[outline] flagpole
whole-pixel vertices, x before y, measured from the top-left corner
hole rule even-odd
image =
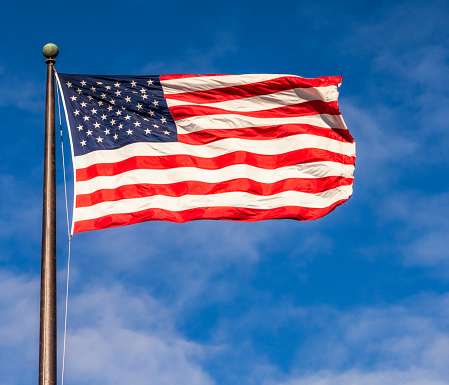
[[[42,234],[41,269],[40,317],[39,364],[39,385],[57,385],[57,344],[56,321],[57,314],[56,307],[56,187],[55,164],[55,101],[54,78],[54,63],[59,51],[58,47],[53,44],[46,44],[43,49],[43,53],[46,58],[47,70],[46,101],[45,128],[44,182],[43,191],[43,211]]]

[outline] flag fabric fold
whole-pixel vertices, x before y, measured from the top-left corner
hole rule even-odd
[[[57,74],[69,130],[75,179],[74,207],[72,233],[119,226],[151,220],[182,222],[199,219],[218,219],[248,221],[287,218],[301,220],[311,220],[324,216],[351,197],[355,160],[355,143],[345,124],[338,107],[338,88],[342,77],[325,77],[309,79],[291,75],[258,74],[244,75],[172,75],[150,76],[109,76]]]

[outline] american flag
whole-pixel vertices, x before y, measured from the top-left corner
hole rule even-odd
[[[199,219],[215,219],[249,221],[286,218],[309,221],[323,216],[351,197],[355,159],[355,144],[340,113],[337,100],[341,77],[324,77],[309,79],[291,75],[262,74],[234,75],[97,76],[65,74],[59,73],[57,79],[62,95],[70,136],[75,179],[75,194],[72,233],[119,226],[152,220],[183,222]]]

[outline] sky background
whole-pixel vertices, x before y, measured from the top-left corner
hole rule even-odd
[[[200,221],[183,224],[153,222],[74,235],[72,247],[65,384],[250,385],[449,385],[449,129],[447,115],[449,103],[449,2],[445,1],[202,1],[28,1],[3,2],[0,17],[0,136],[0,385],[24,385],[38,382],[39,299],[46,64],[41,52],[45,43],[54,42],[61,48],[55,69],[66,73],[144,75],[179,73],[281,73],[311,77],[343,75],[340,97],[340,108],[358,148],[353,198],[326,217],[310,222],[283,220],[247,223]],[[68,247],[60,143],[57,137],[58,227],[58,380],[60,384],[67,257]],[[67,132],[64,131],[69,193],[73,186]]]

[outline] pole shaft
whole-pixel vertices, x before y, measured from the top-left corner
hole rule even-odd
[[[45,140],[43,202],[41,269],[40,318],[39,366],[39,385],[57,385],[57,361],[56,357],[57,345],[56,320],[57,315],[56,308],[56,186],[55,163],[55,101],[54,78],[54,60],[48,58],[47,63],[46,113],[45,118]]]

